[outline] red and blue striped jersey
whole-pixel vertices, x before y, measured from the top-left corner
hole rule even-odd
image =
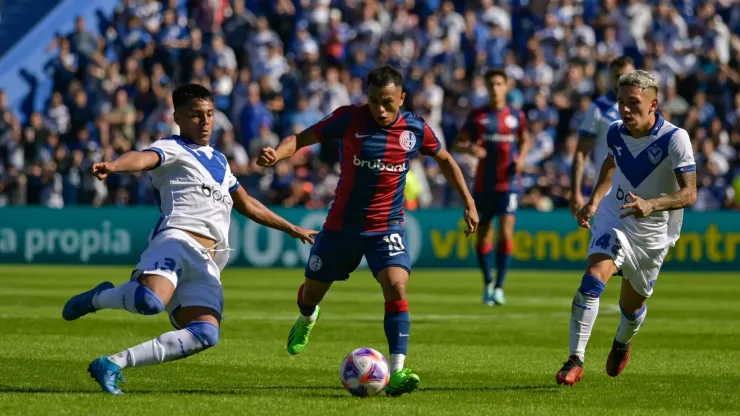
[[[470,112],[461,131],[467,134],[471,141],[475,142],[484,147],[487,153],[486,157],[480,160],[477,169],[474,185],[474,193],[521,191],[521,181],[515,170],[515,161],[519,151],[519,141],[526,128],[526,119],[523,111],[514,109],[507,105],[498,112],[487,105],[475,109]]]
[[[373,119],[367,105],[359,106],[352,105],[338,108],[311,128],[320,142],[336,140],[339,146],[341,172],[334,202],[331,206],[324,229],[335,231],[349,230],[364,233],[376,233],[402,229],[405,182],[411,159],[417,152],[427,155],[434,155],[441,149],[441,143],[422,118],[406,111],[400,111],[395,123],[385,127],[378,125]]]

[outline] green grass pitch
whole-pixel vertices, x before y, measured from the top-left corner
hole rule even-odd
[[[124,397],[104,395],[86,373],[87,363],[97,356],[113,353],[171,330],[167,316],[143,317],[120,311],[102,311],[71,323],[61,320],[61,307],[69,297],[107,278],[118,285],[131,273],[129,268],[99,267],[0,266],[0,312],[2,327],[0,354],[0,415],[163,415],[167,414],[322,415],[412,414],[427,415],[575,414],[589,415],[660,414],[665,415],[740,414],[740,274],[698,273],[664,273],[658,281],[645,324],[634,342],[633,358],[623,375],[612,379],[605,374],[605,362],[619,319],[617,300],[619,285],[612,281],[602,298],[600,314],[587,353],[585,379],[573,388],[555,386],[554,375],[567,356],[568,318],[572,296],[581,278],[578,272],[512,271],[507,288],[508,306],[491,308],[480,305],[480,280],[478,272],[416,270],[408,287],[412,325],[409,364],[422,378],[422,391],[398,398],[354,399],[340,387],[338,366],[347,352],[364,345],[388,353],[383,330],[383,300],[379,288],[367,271],[355,273],[349,282],[337,283],[324,301],[323,313],[307,349],[295,358],[285,351],[286,336],[297,314],[294,296],[303,276],[300,270],[227,269],[223,276],[227,306],[219,345],[197,356],[159,366],[125,370]]]

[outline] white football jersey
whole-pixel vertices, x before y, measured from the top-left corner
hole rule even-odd
[[[594,142],[592,154],[594,166],[597,178],[604,160],[607,155],[607,144],[606,135],[609,128],[612,123],[620,118],[614,93],[611,90],[590,104],[579,127],[578,134],[580,138],[585,137],[594,139]]]
[[[646,249],[658,249],[674,245],[679,238],[683,215],[683,209],[678,210],[655,212],[644,218],[639,219],[632,216],[622,219],[618,218],[626,211],[619,210],[621,206],[629,201],[628,192],[647,200],[676,192],[680,189],[675,175],[696,170],[691,141],[687,132],[666,121],[658,114],[656,123],[647,137],[633,138],[621,121],[614,122],[607,133],[608,153],[614,157],[616,167],[613,175],[611,192],[603,198],[598,208],[596,221],[606,221],[625,232],[631,239]]]
[[[236,190],[240,185],[236,178],[231,172],[226,157],[209,145],[201,146],[183,137],[171,136],[157,141],[144,150],[154,151],[160,156],[160,164],[151,171],[152,182],[155,189],[155,197],[162,214],[152,233],[152,237],[163,230],[173,228],[191,232],[212,239],[222,244],[217,248],[226,248],[233,203],[230,193]]]

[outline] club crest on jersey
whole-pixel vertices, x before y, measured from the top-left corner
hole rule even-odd
[[[311,270],[315,272],[321,269],[323,263],[321,258],[320,257],[316,255],[312,255],[309,260],[309,265],[308,263],[310,270]]]
[[[653,164],[657,164],[661,161],[662,157],[662,151],[659,147],[655,146],[648,148],[648,156],[650,160]]]
[[[416,143],[416,137],[411,131],[405,131],[401,133],[399,140],[401,146],[404,150],[409,151],[413,149]]]
[[[516,129],[519,125],[519,120],[514,116],[510,114],[506,116],[504,121],[506,126],[511,129]]]

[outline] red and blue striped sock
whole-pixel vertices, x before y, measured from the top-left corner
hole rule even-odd
[[[403,367],[403,361],[399,354],[405,356],[408,351],[408,347],[410,331],[410,319],[408,311],[408,302],[405,300],[393,301],[385,302],[384,330],[388,341],[389,349],[392,359],[396,357],[401,358],[400,363],[393,363],[395,368],[398,364]]]
[[[477,258],[479,266],[483,274],[484,283],[487,285],[493,282],[491,271],[491,254],[493,250],[493,244],[489,242],[480,242],[477,247]]]
[[[496,255],[496,279],[495,288],[502,288],[504,284],[508,270],[512,252],[513,252],[513,240],[503,240],[498,243]]]

